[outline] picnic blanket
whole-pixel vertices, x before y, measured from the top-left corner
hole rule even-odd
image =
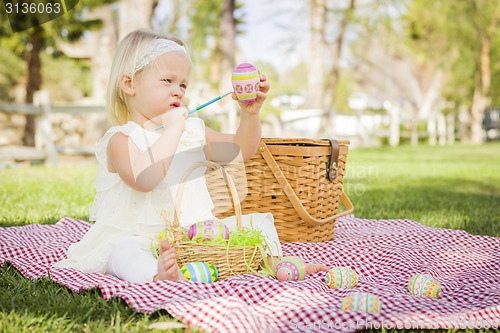
[[[48,277],[76,292],[87,289],[100,288],[104,298],[121,297],[135,310],[147,313],[163,308],[189,326],[212,332],[349,332],[365,328],[475,328],[500,326],[500,238],[471,235],[463,231],[431,228],[410,220],[377,220],[359,219],[351,215],[340,218],[336,224],[334,241],[318,243],[283,243],[284,256],[297,256],[309,262],[325,264],[332,267],[349,266],[359,274],[359,284],[353,289],[329,289],[324,281],[325,271],[309,275],[303,281],[281,282],[274,278],[249,274],[233,277],[211,284],[163,281],[143,284],[127,283],[107,274],[87,274],[70,269],[51,268],[51,264],[63,258],[69,245],[79,240],[91,226],[87,222],[65,217],[54,225],[30,225],[19,227],[0,228],[0,266],[9,261],[27,277],[33,279]],[[341,299],[354,292],[367,292],[378,296],[382,304],[380,313],[345,312],[340,309]],[[416,273],[431,274],[443,287],[442,297],[436,299],[410,295],[407,288],[409,279]]]

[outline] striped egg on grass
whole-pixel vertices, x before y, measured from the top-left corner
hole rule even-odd
[[[239,101],[246,104],[249,104],[255,101],[260,87],[260,74],[258,70],[252,65],[248,63],[241,63],[233,70],[232,77],[232,83],[234,91]]]
[[[432,276],[424,274],[416,274],[411,277],[408,283],[408,288],[410,293],[417,296],[421,296],[433,298],[439,298],[442,293],[442,288],[440,285]]]
[[[229,238],[230,232],[228,228],[225,224],[220,221],[216,219],[211,219],[196,223],[190,226],[188,230],[188,238],[193,241],[200,243],[208,241],[215,241],[228,240]]]
[[[189,281],[207,283],[211,283],[217,281],[218,277],[218,271],[216,267],[211,264],[204,262],[193,262],[191,263],[187,263],[181,266],[180,271]]]

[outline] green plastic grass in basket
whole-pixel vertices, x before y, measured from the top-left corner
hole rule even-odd
[[[269,246],[262,232],[263,231],[253,229],[252,218],[251,216],[250,223],[252,230],[246,227],[233,231],[229,232],[229,239],[203,241],[203,244],[208,245],[225,245],[225,251],[231,251],[231,246],[243,247],[250,246],[255,246],[261,253],[263,259],[267,257],[263,244],[269,249]],[[150,249],[155,257],[158,258],[160,244],[163,239],[168,239],[166,232],[161,232],[157,240],[152,240]],[[263,276],[274,275],[274,273],[266,260],[263,260],[265,266],[258,272],[251,268],[246,260],[245,263],[249,271]],[[187,243],[198,244],[197,239],[204,235],[198,235],[191,240],[187,236],[187,231],[183,240]],[[271,257],[272,264],[272,266],[275,258]],[[250,260],[250,263],[253,259],[253,255]]]

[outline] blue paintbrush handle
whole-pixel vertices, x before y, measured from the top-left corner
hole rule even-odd
[[[222,97],[223,96],[218,96],[218,97],[207,102],[192,110],[188,112],[188,116],[189,115],[209,105],[221,99]]]
[[[215,102],[232,93],[233,91],[232,89],[224,94],[213,99],[203,104],[192,110],[188,112],[188,116],[189,115],[200,110],[201,109]],[[159,129],[163,128],[163,125],[155,129],[155,131],[159,130]]]

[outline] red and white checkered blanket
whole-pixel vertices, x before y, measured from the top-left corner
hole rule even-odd
[[[69,245],[79,240],[90,227],[90,223],[65,217],[55,225],[31,225],[19,227],[0,228],[0,266],[8,260],[27,277],[33,279],[49,276],[55,281],[75,291],[99,287],[106,301],[115,296],[123,298],[133,309],[147,313],[163,308],[189,326],[215,332],[304,332],[351,331],[364,328],[475,328],[500,326],[500,238],[470,235],[463,231],[431,228],[410,220],[376,220],[358,219],[351,215],[337,220],[335,241],[319,243],[283,243],[284,255],[298,256],[309,262],[323,263],[329,266],[349,266],[359,273],[359,284],[353,289],[329,289],[324,282],[325,272],[315,273],[298,282],[280,282],[274,278],[248,274],[230,278],[211,284],[166,281],[144,284],[131,284],[105,274],[86,274],[70,269],[50,268],[51,264],[63,258]],[[378,296],[382,304],[381,312],[377,314],[358,312],[343,312],[340,308],[340,299],[353,292],[368,292]],[[417,273],[431,274],[443,287],[442,297],[436,299],[410,295],[406,287],[410,277]]]

